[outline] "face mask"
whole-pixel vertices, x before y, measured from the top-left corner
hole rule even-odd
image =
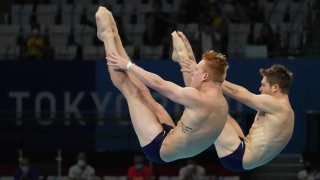
[[[87,163],[83,160],[78,160],[78,163],[77,163],[79,167],[84,167],[86,164]]]
[[[190,169],[194,169],[195,167],[195,165],[193,164],[189,164],[188,167]]]
[[[29,171],[29,167],[27,166],[21,166],[21,170],[25,173],[27,173]]]
[[[143,168],[143,164],[136,164],[135,167],[137,170],[142,170]]]

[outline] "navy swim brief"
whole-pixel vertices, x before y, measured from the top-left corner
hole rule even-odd
[[[162,143],[164,139],[173,127],[165,124],[162,124],[163,128],[163,131],[158,134],[149,144],[141,148],[146,156],[150,160],[154,162],[160,164],[162,164],[167,163],[161,159],[160,154],[160,150]]]
[[[242,161],[244,155],[245,149],[245,144],[242,140],[241,142],[236,150],[232,153],[224,157],[220,158],[220,161],[224,167],[234,172],[242,172],[247,171],[243,168]]]

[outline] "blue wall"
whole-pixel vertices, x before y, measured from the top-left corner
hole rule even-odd
[[[93,112],[101,110],[108,113],[128,113],[126,103],[119,91],[114,88],[108,76],[104,60],[98,60],[96,61],[66,61],[44,62],[12,62],[6,61],[0,62],[0,81],[2,85],[0,89],[0,111],[9,112],[16,112],[17,108],[17,100],[13,94],[22,92],[23,99],[22,110],[34,113],[38,102],[42,111],[50,111],[52,97],[54,98],[55,104],[54,112],[61,112],[70,110],[72,116],[84,116],[80,113],[87,112]],[[242,85],[254,93],[258,93],[258,89],[260,85],[261,77],[258,71],[261,67],[267,67],[273,64],[278,63],[283,64],[294,72],[294,79],[291,91],[289,95],[291,103],[296,115],[295,128],[292,140],[284,151],[284,153],[301,153],[304,149],[306,134],[306,110],[320,110],[320,86],[318,78],[318,67],[320,67],[320,61],[316,59],[298,59],[292,60],[272,59],[258,60],[236,59],[230,59],[227,79],[237,84]],[[183,86],[182,77],[178,65],[170,61],[159,61],[145,60],[135,62],[146,69],[162,76],[164,79],[172,81]],[[169,112],[182,112],[182,107],[176,105],[170,101],[154,93],[156,99],[164,105]],[[230,99],[230,112],[248,112],[253,113],[253,111]]]

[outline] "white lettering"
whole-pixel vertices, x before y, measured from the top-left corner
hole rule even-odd
[[[30,93],[28,92],[24,92],[25,91],[21,92],[9,92],[9,97],[16,98],[16,117],[20,119],[22,117],[23,105],[23,98],[26,98],[30,96]]]
[[[53,123],[57,115],[57,109],[61,109],[57,106],[62,103],[57,102],[58,99],[62,99],[64,115],[66,125],[70,124],[71,116],[75,116],[75,118],[81,120],[83,110],[79,109],[80,104],[87,92],[81,91],[77,93],[72,93],[68,91],[64,92],[63,98],[57,98],[53,92],[40,92],[34,96],[34,101],[29,102],[31,97],[31,93],[23,91],[14,91],[9,93],[9,97],[14,98],[16,105],[16,116],[18,120],[22,118],[22,114],[25,110],[26,103],[25,99],[28,99],[28,104],[34,107],[35,118],[41,119],[40,125],[49,125]],[[127,105],[126,101],[124,97],[121,93],[116,93],[109,91],[104,94],[100,96],[95,92],[91,92],[89,93],[95,110],[98,118],[103,120],[103,117],[105,117],[105,113],[108,108],[114,112],[117,119],[123,117],[124,113],[128,113],[127,109]],[[156,92],[152,94],[153,98],[157,101],[164,107],[168,106],[170,102],[167,98]],[[173,107],[175,112],[181,112],[181,105],[175,104]],[[44,112],[50,112],[49,117],[45,116]],[[85,124],[85,121],[82,121],[78,124]],[[114,95],[116,97],[113,99]],[[42,118],[47,118],[45,120]]]
[[[56,101],[55,97],[52,93],[48,92],[41,92],[36,96],[35,101],[35,115],[37,119],[41,119],[42,106],[42,101],[46,99],[49,101],[50,109],[49,114],[50,112],[50,116],[49,116],[51,120],[47,121],[39,121],[39,124],[44,125],[49,125],[54,121],[51,121],[55,118],[56,112]]]
[[[104,98],[103,96],[102,102],[95,92],[91,92],[91,96],[98,112],[98,116],[99,118],[103,118],[104,117],[104,113],[106,109],[112,95],[112,93],[110,92],[105,93]]]
[[[116,117],[119,118],[121,117],[122,113],[122,104],[125,99],[123,95],[122,94],[118,94],[118,96],[116,98],[115,105],[115,109]]]
[[[64,95],[64,104],[65,118],[70,118],[71,114],[73,113],[75,116],[76,117],[80,119],[81,118],[81,114],[80,113],[78,107],[77,107],[83,97],[85,93],[85,92],[80,91],[82,92],[77,93],[77,94],[73,101],[71,101],[71,96],[70,92],[65,92]]]

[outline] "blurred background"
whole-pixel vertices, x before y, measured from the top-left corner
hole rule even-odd
[[[50,180],[71,179],[101,179],[105,180],[146,179],[172,180],[185,179],[250,179],[258,180],[262,179],[320,179],[320,83],[318,74],[320,65],[320,0],[150,0],[13,0],[0,2],[0,180],[25,179],[46,179]],[[257,94],[261,79],[259,69],[278,63],[285,65],[294,72],[293,84],[289,95],[291,103],[296,115],[294,133],[292,139],[280,155],[269,163],[259,168],[240,174],[233,173],[223,168],[220,164],[213,146],[191,160],[180,160],[164,165],[153,164],[143,157],[137,138],[131,124],[125,99],[111,83],[105,64],[105,53],[103,45],[96,37],[95,12],[100,4],[111,10],[116,20],[120,35],[128,55],[140,66],[182,86],[183,82],[179,66],[170,60],[172,51],[171,32],[177,30],[184,32],[189,39],[198,61],[204,51],[214,49],[227,55],[230,66],[227,79],[232,82],[242,85]],[[228,99],[230,111],[246,133],[251,126],[255,112],[240,103]],[[174,119],[178,120],[184,108],[174,103],[152,90],[153,97],[164,106]]]

